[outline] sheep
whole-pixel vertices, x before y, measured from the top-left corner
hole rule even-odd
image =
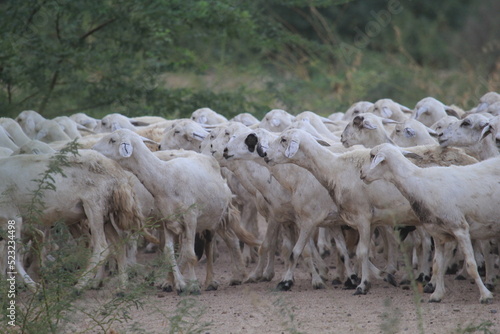
[[[280,109],[273,109],[266,113],[266,114],[263,118],[259,124],[259,127],[271,131],[275,132],[279,132],[283,130],[291,124],[295,117],[284,110]]]
[[[48,144],[37,140],[31,140],[12,152],[12,155],[27,154],[45,154],[54,153],[57,151]]]
[[[159,147],[160,150],[171,149],[181,149],[192,150],[196,152],[201,152],[201,143],[210,134],[203,125],[191,119],[179,119],[172,123],[170,128],[166,129]],[[226,168],[222,167],[221,172],[231,190],[235,196],[234,201],[241,213],[241,223],[243,227],[254,234],[258,232],[257,221],[257,213],[254,201],[255,199],[240,183],[231,171]],[[243,252],[244,259],[246,264],[255,260],[256,254],[248,245],[244,245]],[[235,123],[232,121],[221,124],[230,124]],[[207,155],[212,155],[208,151]]]
[[[302,168],[292,165],[267,166],[257,153],[256,149],[258,144],[263,146],[275,136],[265,129],[249,129],[236,133],[227,144],[224,150],[224,156],[227,160],[242,159],[254,160],[268,167],[272,174],[284,188],[291,192],[291,197],[290,201],[294,209],[295,221],[299,234],[287,264],[287,270],[279,284],[277,289],[288,290],[293,284],[293,272],[299,258],[306,244],[312,250],[313,246],[311,236],[317,227],[332,227],[336,231],[335,238],[345,260],[348,253],[339,226],[344,223],[339,219],[336,206],[328,195],[327,191],[316,179],[312,174]],[[346,263],[349,276],[347,285],[354,286],[357,278],[350,266]],[[313,282],[314,288],[322,288],[322,284]],[[311,198],[316,199],[311,202]]]
[[[390,99],[379,99],[369,108],[368,113],[373,113],[381,117],[386,118],[392,119],[396,121],[401,122],[409,118],[409,117],[412,112],[412,110]]]
[[[241,113],[229,120],[232,121],[238,122],[242,123],[247,126],[253,126],[258,125],[260,121],[254,116],[252,114],[248,113]]]
[[[15,119],[1,117],[3,118],[0,118],[0,126],[4,128],[8,133],[12,141],[19,147],[27,143],[31,140],[25,133],[19,124],[19,123],[14,120]]]
[[[490,123],[490,119],[481,114],[476,113],[474,114],[470,114],[461,120],[458,120],[450,124],[438,137],[439,143],[442,147],[451,146],[463,147],[466,152],[479,160],[483,160],[500,155],[493,136],[489,136],[481,141],[483,132],[488,126]]]
[[[123,129],[128,129],[134,131],[136,130],[136,127],[147,126],[150,124],[139,121],[134,121],[126,116],[122,115],[118,113],[114,113],[106,115],[102,118],[98,125],[94,130],[101,133],[106,132],[106,133],[116,131],[114,130],[125,128]]]
[[[262,280],[268,281],[274,277],[274,253],[276,249],[279,230],[282,229],[283,243],[286,248],[284,252],[288,252],[289,240],[295,232],[289,230],[295,225],[296,209],[292,204],[290,191],[284,188],[270,173],[268,169],[252,161],[225,159],[223,153],[224,148],[228,141],[236,132],[248,130],[247,126],[237,123],[231,123],[212,130],[210,136],[202,142],[202,152],[209,152],[224,166],[231,170],[238,178],[243,186],[256,198],[256,205],[259,212],[268,223],[264,240],[259,250],[259,256],[257,265],[248,277],[245,282],[254,282]],[[313,287],[318,288],[325,287],[321,275],[326,276],[327,269],[315,247],[308,246],[303,255],[306,264],[311,273]],[[278,288],[287,289],[292,285],[279,284]],[[315,257],[315,262],[311,264],[311,256]],[[315,265],[320,267],[316,270]]]
[[[181,148],[200,152],[200,144],[210,133],[199,123],[190,119],[179,119],[172,123],[170,128],[165,129],[164,133],[160,142],[160,150],[171,149],[177,149]]]
[[[420,100],[416,105],[413,112],[412,117],[413,118],[419,121],[428,127],[430,127],[440,119],[444,117],[449,116],[459,117],[456,111],[455,111],[438,100],[432,97],[427,97]]]
[[[209,108],[202,108],[195,110],[191,115],[191,119],[201,124],[214,125],[221,123],[227,122],[229,120],[222,115],[216,112]]]
[[[53,121],[57,122],[70,139],[71,140],[75,139],[76,138],[81,138],[82,136],[79,130],[83,131],[88,130],[87,128],[78,124],[68,116],[59,116],[52,119]]]
[[[433,267],[433,274],[438,278],[435,289],[429,301],[438,302],[442,300],[445,292],[443,276],[444,267],[443,248],[446,241],[456,240],[465,257],[468,272],[473,278],[480,292],[480,303],[489,303],[493,297],[492,293],[487,289],[479,276],[472,246],[471,239],[485,239],[499,236],[500,226],[497,220],[500,215],[500,207],[496,204],[496,200],[500,195],[500,158],[493,158],[467,166],[455,166],[419,168],[405,158],[400,149],[390,145],[383,144],[371,150],[371,163],[368,168],[363,167],[359,178],[368,183],[382,179],[394,184],[410,203],[413,210],[435,241],[435,253]]]
[[[437,137],[452,123],[460,119],[454,116],[446,116],[440,119],[430,126],[430,128],[436,132]]]
[[[64,131],[60,125],[55,120],[46,119],[37,123],[35,127],[36,134],[34,139],[49,143],[57,141],[69,142],[71,139]]]
[[[317,131],[319,133],[324,137],[334,141],[338,142],[340,138],[335,135],[327,128],[325,124],[330,124],[335,123],[326,118],[321,117],[310,111],[305,111],[295,116],[295,117],[292,123],[296,122],[301,122],[299,121],[310,123],[312,127],[314,127]]]
[[[257,243],[248,233],[244,234],[235,221],[236,217],[229,214],[235,212],[230,208],[231,193],[225,182],[221,179],[220,171],[215,169],[216,163],[210,162],[209,158],[202,155],[197,160],[186,158],[179,158],[168,161],[162,161],[149,150],[139,135],[127,129],[119,129],[104,137],[94,145],[93,149],[116,161],[124,168],[134,173],[155,198],[155,205],[163,218],[162,225],[162,232],[165,238],[165,249],[168,261],[172,265],[175,287],[177,291],[188,291],[192,293],[199,293],[200,289],[194,270],[196,259],[194,248],[194,240],[196,232],[205,232],[209,238],[215,230],[220,235],[229,247],[234,266],[231,284],[240,284],[244,276],[244,267],[235,233],[243,240],[249,243]],[[188,268],[187,272],[188,286],[176,263],[174,256],[173,239],[174,234],[182,237],[182,243],[181,258]],[[212,280],[212,273],[207,270],[206,289],[217,289],[217,283]],[[170,289],[169,283],[165,281],[161,286],[165,289]],[[165,171],[165,175],[156,173],[161,170]],[[208,253],[206,258],[212,258]],[[172,221],[174,215],[176,219]]]
[[[19,124],[27,136],[32,139],[35,139],[37,132],[35,128],[37,124],[46,119],[37,112],[33,110],[25,110],[20,113],[15,119]]]
[[[372,102],[364,101],[358,101],[350,106],[346,112],[345,112],[343,117],[342,120],[349,122],[356,116],[359,114],[363,114],[368,112],[373,105],[373,103]]]
[[[430,145],[437,144],[437,140],[432,137],[437,135],[437,133],[423,124],[419,121],[415,119],[409,119],[401,123],[396,124],[391,136],[392,141],[397,145],[401,147],[405,147],[421,145]]]
[[[54,158],[52,154],[36,155],[18,155],[0,159],[0,168],[2,175],[0,186],[0,193],[9,199],[0,201],[0,219],[5,229],[8,220],[14,220],[16,225],[16,237],[20,239],[25,221],[35,224],[50,226],[56,221],[63,221],[70,226],[85,220],[90,232],[92,251],[87,267],[76,285],[76,289],[80,290],[86,286],[92,278],[94,270],[103,263],[109,253],[108,245],[105,238],[104,223],[109,216],[114,216],[115,224],[123,230],[139,230],[142,226],[144,218],[137,209],[137,203],[127,177],[116,163],[93,151],[80,150],[78,156],[68,156],[68,164],[61,167],[64,174],[51,174],[51,181],[56,191],[46,190],[43,194],[44,205],[37,220],[32,222],[33,215],[29,213],[29,207],[32,203],[33,194],[39,185],[36,181]],[[19,275],[32,291],[36,291],[36,284],[26,273],[20,257],[16,257],[16,268]],[[95,281],[93,286],[98,286],[100,282]]]
[[[260,154],[269,164],[286,163],[293,163],[309,170],[328,191],[334,202],[337,206],[342,220],[348,225],[355,228],[359,231],[360,237],[356,252],[357,257],[362,266],[361,273],[362,277],[361,282],[356,289],[356,294],[367,294],[370,285],[368,252],[371,236],[371,227],[381,225],[420,225],[418,218],[413,212],[408,202],[393,185],[387,182],[376,182],[368,187],[359,178],[360,167],[369,162],[369,149],[360,149],[340,154],[335,154],[323,147],[309,134],[303,131],[294,129],[285,131],[274,141],[268,145],[268,149],[260,148]],[[448,151],[438,147],[419,146],[413,149],[426,158],[425,163],[436,163],[436,156],[447,163],[465,159],[460,151]],[[381,278],[380,271],[374,269],[376,275]],[[387,280],[392,281],[392,277],[386,276]]]
[[[0,147],[8,148],[12,150],[13,151],[19,148],[18,147],[13,141],[12,138],[8,132],[2,127],[0,127]]]
[[[97,127],[100,121],[83,113],[77,113],[69,116],[72,120],[81,125],[87,128],[92,131],[94,131]]]
[[[486,93],[480,98],[478,106],[474,109],[473,108],[473,112],[477,112],[476,113],[485,111],[489,106],[495,103],[500,101],[500,94],[495,92],[489,92],[487,93]]]
[[[394,143],[393,142],[387,130],[385,129],[384,124],[392,124],[396,122],[391,119],[383,118],[371,113],[367,113],[363,114],[359,114],[353,118],[353,119],[345,128],[341,135],[341,141],[344,147],[350,147],[354,145],[363,145],[366,147],[372,147],[384,142]]]

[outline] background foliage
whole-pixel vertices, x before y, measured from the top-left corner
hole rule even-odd
[[[0,2],[0,114],[13,117],[24,109],[33,109],[49,117],[82,111],[96,117],[119,111],[130,116],[151,114],[170,118],[189,116],[195,109],[207,106],[229,117],[242,112],[252,112],[259,118],[272,108],[282,108],[294,114],[308,109],[324,115],[344,110],[354,102],[362,100],[374,101],[380,98],[391,98],[412,108],[424,96],[433,96],[447,103],[469,108],[475,105],[480,96],[489,91],[499,91],[500,79],[500,3],[494,0],[474,1],[468,0],[422,1],[398,0],[256,0],[252,1],[224,0],[107,0],[103,1],[85,0],[5,0]]]

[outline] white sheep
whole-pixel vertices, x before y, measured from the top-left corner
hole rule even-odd
[[[291,193],[290,201],[294,209],[295,224],[299,234],[287,264],[287,270],[277,288],[287,290],[293,285],[293,272],[300,256],[306,244],[312,252],[315,247],[312,241],[311,236],[318,227],[333,227],[336,233],[334,237],[341,248],[343,259],[348,255],[340,228],[343,223],[338,215],[336,206],[328,195],[327,191],[316,179],[311,173],[304,169],[290,164],[286,165],[268,166],[257,153],[260,147],[266,147],[267,143],[277,136],[264,129],[246,129],[235,134],[227,144],[224,150],[224,157],[229,160],[253,160],[267,167],[280,184]],[[352,286],[356,283],[357,279],[351,267],[345,263],[348,274],[348,285]],[[313,282],[314,288],[322,288],[321,284]],[[311,198],[316,199],[311,202]]]
[[[46,119],[37,112],[33,110],[25,110],[20,113],[15,119],[19,124],[27,136],[32,139],[35,139],[37,132],[35,128],[37,124]]]
[[[379,99],[369,108],[368,113],[373,113],[381,117],[386,118],[392,119],[396,121],[401,122],[409,118],[412,112],[412,110],[390,99]]]
[[[368,168],[362,168],[361,177],[367,183],[382,179],[394,184],[410,203],[413,210],[435,241],[435,252],[433,268],[433,274],[438,278],[435,290],[429,300],[433,302],[440,302],[445,292],[444,283],[443,248],[446,241],[456,240],[466,259],[468,273],[472,276],[480,292],[480,303],[489,303],[493,297],[492,293],[485,287],[478,273],[471,242],[471,238],[485,239],[499,236],[500,230],[498,219],[500,215],[500,207],[496,204],[496,200],[500,195],[500,158],[494,158],[467,166],[456,166],[419,168],[404,157],[400,149],[391,145],[384,144],[372,149],[370,153],[372,162]]]
[[[383,118],[371,113],[367,113],[363,114],[359,114],[353,118],[345,128],[341,135],[341,141],[344,147],[350,147],[354,145],[362,145],[366,147],[372,147],[384,142],[393,143],[392,139],[390,137],[390,132],[384,127],[388,124],[395,124],[394,120],[387,118]]]
[[[49,143],[57,141],[68,142],[72,140],[64,131],[60,125],[56,121],[48,119],[44,119],[36,124],[35,129],[36,134],[34,139]]]
[[[52,119],[52,120],[58,123],[63,130],[68,136],[71,140],[83,137],[79,130],[83,131],[86,131],[90,133],[90,131],[85,127],[77,123],[69,117],[67,116],[59,116]]]
[[[43,199],[44,205],[37,219],[28,222],[35,225],[50,226],[57,221],[63,221],[69,225],[85,221],[90,233],[92,252],[88,265],[75,287],[80,290],[87,285],[94,275],[94,270],[103,264],[109,253],[108,244],[105,238],[104,227],[104,222],[112,216],[116,226],[123,230],[141,229],[144,218],[138,210],[136,200],[127,176],[117,164],[96,152],[81,150],[78,156],[68,156],[69,165],[61,167],[65,175],[57,174],[52,174],[51,182],[55,187],[55,191],[47,189],[43,193]],[[33,195],[39,184],[35,180],[40,180],[40,173],[46,170],[52,157],[49,153],[44,155],[18,155],[0,159],[0,168],[2,176],[0,184],[0,192],[4,198],[0,203],[0,219],[5,230],[8,220],[14,220],[16,227],[16,238],[22,238],[24,220],[35,219],[28,211]],[[31,290],[36,290],[36,284],[26,273],[19,256],[16,259],[16,268],[18,273]],[[121,276],[123,281],[126,274],[122,269]],[[100,282],[95,281],[93,285],[98,286]]]
[[[314,127],[318,133],[322,136],[336,142],[338,142],[340,138],[332,133],[327,127],[326,124],[334,124],[336,123],[326,118],[320,116],[310,111],[304,111],[295,116],[295,118],[292,123],[297,122],[303,122],[310,123],[312,127]]]
[[[25,144],[31,140],[26,134],[21,127],[18,122],[17,123],[14,119],[1,117],[3,118],[0,118],[0,126],[4,128],[8,133],[13,142],[19,147]]]
[[[444,147],[449,146],[453,146],[462,147],[469,154],[475,157],[479,160],[483,160],[500,155],[495,141],[495,137],[491,136],[483,137],[483,133],[490,123],[490,119],[484,115],[479,113],[476,113],[467,115],[464,119],[458,120],[452,123],[438,136],[439,144]]]
[[[412,211],[408,202],[393,185],[387,182],[376,182],[368,187],[359,178],[360,167],[369,163],[369,149],[359,149],[341,154],[335,154],[323,147],[309,134],[303,131],[293,129],[281,133],[277,139],[269,144],[269,148],[265,150],[261,147],[261,154],[269,164],[284,163],[293,163],[309,170],[328,191],[333,200],[339,209],[339,213],[344,222],[359,231],[360,237],[356,252],[357,257],[362,266],[361,273],[362,277],[361,283],[357,288],[357,294],[364,294],[369,290],[370,282],[370,263],[368,257],[372,226],[397,224],[402,225],[419,225],[420,223],[416,215]],[[460,151],[445,151],[437,147],[420,146],[413,148],[427,158],[422,163],[435,163],[442,160],[449,163],[462,158]],[[375,274],[381,277],[379,269],[373,268]],[[386,279],[392,280],[391,276],[386,276]]]
[[[214,125],[221,123],[228,122],[227,118],[209,108],[204,107],[206,108],[200,108],[194,111],[191,115],[191,119],[201,124]]]
[[[87,128],[92,131],[94,131],[98,125],[100,121],[83,113],[77,113],[69,116],[72,120],[81,125]]]
[[[451,107],[447,106],[440,101],[432,97],[427,97],[420,100],[416,105],[413,112],[412,118],[416,119],[428,127],[430,127],[443,117],[450,116],[459,117],[457,113]]]
[[[162,231],[166,239],[165,248],[167,259],[172,266],[176,291],[183,291],[187,290],[193,293],[198,293],[200,289],[195,275],[194,268],[196,257],[194,250],[194,241],[196,232],[210,231],[209,236],[216,230],[229,247],[234,266],[231,284],[240,284],[245,271],[238,243],[233,233],[238,233],[238,237],[251,243],[250,236],[239,232],[237,223],[234,216],[229,215],[230,211],[231,192],[220,175],[217,163],[210,162],[207,157],[200,155],[199,159],[179,158],[168,161],[163,161],[150,152],[139,135],[127,129],[120,129],[106,136],[94,145],[93,149],[116,161],[124,168],[134,173],[155,198],[155,205],[164,219]],[[187,265],[187,273],[188,285],[176,264],[174,256],[173,234],[182,236],[181,260]],[[213,289],[217,288],[217,283],[212,280],[211,273],[207,271],[206,289]],[[168,282],[164,282],[163,288],[169,289]],[[163,171],[162,175],[157,173]]]
[[[178,119],[173,122],[170,127],[166,128],[160,142],[160,148],[161,150],[182,148],[188,150],[200,152],[200,143],[210,134],[202,125],[202,124],[190,119]]]
[[[266,114],[263,118],[259,124],[259,127],[266,129],[273,132],[279,132],[283,130],[291,124],[295,117],[289,113],[284,110],[280,109],[273,109],[266,113]]]
[[[353,103],[344,114],[342,120],[350,122],[356,115],[367,113],[373,105],[373,103],[372,102],[364,101],[359,101],[354,103]]]
[[[397,145],[401,147],[407,147],[421,145],[430,145],[437,144],[437,140],[433,138],[438,136],[436,132],[419,121],[415,119],[408,119],[403,122],[396,124],[392,133],[391,134],[391,138],[393,142]]]
[[[229,120],[232,121],[238,122],[242,123],[247,126],[253,126],[258,125],[260,121],[254,116],[252,114],[248,113],[241,113]]]
[[[489,106],[497,102],[500,102],[500,94],[496,92],[490,92],[486,93],[480,98],[478,106],[474,109],[473,108],[473,112],[481,112],[486,111]]]

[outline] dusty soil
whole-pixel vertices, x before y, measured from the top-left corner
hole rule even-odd
[[[483,325],[483,329],[477,327],[477,333],[500,333],[500,298],[498,292],[490,305],[479,304],[479,294],[476,286],[469,281],[458,281],[448,274],[446,278],[447,294],[441,303],[427,303],[428,295],[416,296],[413,290],[392,286],[382,281],[374,281],[371,289],[367,295],[354,296],[353,291],[335,287],[329,283],[325,290],[313,290],[309,278],[303,267],[297,268],[294,287],[288,292],[273,291],[283,271],[283,262],[278,258],[275,278],[270,282],[266,282],[229,286],[230,270],[231,264],[224,245],[219,244],[219,257],[216,262],[215,273],[220,286],[217,291],[203,292],[198,296],[179,296],[175,293],[167,293],[152,287],[145,293],[143,301],[144,309],[132,309],[128,315],[132,318],[126,322],[111,324],[112,333],[167,333],[172,325],[168,320],[178,312],[181,301],[194,302],[191,311],[199,311],[204,315],[196,322],[199,329],[205,321],[211,324],[198,332],[203,333],[408,333],[463,333],[466,328],[473,328]],[[99,291],[87,291],[80,305],[90,310],[111,296],[113,291],[111,284]],[[66,332],[103,332],[95,329],[90,330],[94,322],[89,318],[79,316],[67,328]],[[156,255],[140,253],[139,260],[144,263],[153,260]],[[206,265],[202,262],[198,265],[197,274],[200,279],[204,279]],[[334,266],[332,256],[325,259]],[[251,264],[247,269],[249,273],[255,264]]]

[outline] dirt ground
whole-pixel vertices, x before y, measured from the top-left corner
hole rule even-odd
[[[167,293],[153,287],[144,295],[144,309],[132,309],[129,315],[131,319],[126,322],[112,324],[110,333],[170,333],[172,325],[168,319],[179,313],[181,302],[194,302],[190,311],[202,314],[201,318],[195,321],[197,325],[192,329],[194,333],[434,333],[500,333],[500,298],[498,292],[490,305],[479,304],[479,295],[477,287],[469,281],[456,281],[452,275],[447,275],[446,280],[447,293],[441,303],[427,303],[428,294],[416,298],[413,290],[392,286],[382,281],[374,281],[368,295],[354,296],[352,291],[333,286],[330,281],[325,290],[312,290],[310,279],[303,266],[296,269],[295,285],[287,292],[278,292],[274,290],[283,272],[283,261],[278,257],[275,278],[270,282],[266,282],[229,286],[231,264],[224,245],[219,244],[219,257],[216,262],[215,274],[220,286],[217,291],[204,291],[199,296],[179,296],[175,293]],[[109,285],[101,290],[87,292],[79,305],[92,310],[95,303],[110,297],[113,289]],[[85,317],[77,319],[66,328],[66,332],[101,332],[98,330],[85,330],[92,327],[93,321]],[[152,261],[157,254],[140,253],[140,262]],[[198,278],[204,280],[205,266],[202,260],[197,269]],[[188,333],[186,323],[177,332]],[[326,257],[327,262],[334,264],[332,257]],[[251,264],[247,269],[249,273],[256,264]],[[190,316],[185,316],[185,320],[190,320]],[[209,321],[209,326],[202,325]]]

